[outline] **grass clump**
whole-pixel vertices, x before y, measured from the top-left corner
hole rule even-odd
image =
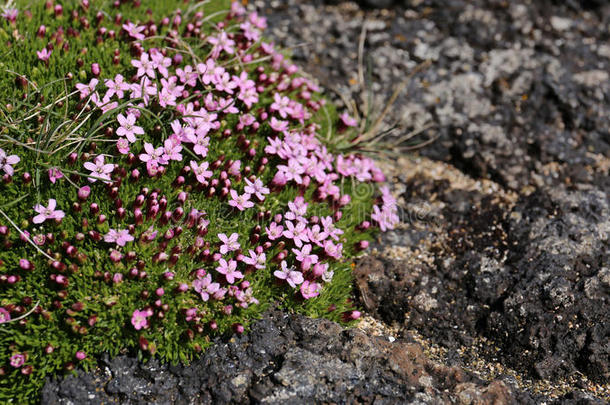
[[[334,149],[328,136],[356,124],[331,112],[315,83],[300,75],[295,65],[261,36],[266,21],[255,13],[247,14],[239,3],[213,1],[173,3],[159,0],[109,1],[15,2],[5,6],[0,24],[0,168],[2,175],[0,198],[0,384],[0,402],[35,402],[46,375],[94,366],[99,354],[133,350],[141,356],[158,355],[170,362],[187,361],[210,345],[212,335],[243,331],[273,301],[297,312],[347,322],[360,316],[350,303],[352,258],[364,249],[376,228],[389,229],[397,222],[395,202],[381,183],[385,178],[370,158]]]

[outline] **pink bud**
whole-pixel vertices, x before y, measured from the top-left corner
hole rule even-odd
[[[80,361],[84,360],[87,356],[85,352],[81,351],[77,351],[75,355],[76,359]]]
[[[21,269],[26,270],[30,270],[32,267],[32,265],[30,261],[26,259],[20,259],[19,261],[19,265]]]
[[[370,223],[369,221],[363,221],[362,223],[358,225],[358,229],[363,231],[369,229],[371,224]]]
[[[313,267],[313,273],[316,278],[318,278],[322,276],[326,268],[322,263],[316,263]]]
[[[92,63],[91,67],[91,71],[94,76],[97,77],[100,75],[101,71],[101,69],[98,63]]]
[[[282,186],[286,185],[287,181],[287,180],[285,176],[282,172],[278,171],[275,175],[272,181],[272,184],[275,186]]]
[[[92,189],[88,186],[82,186],[78,191],[78,198],[82,201],[86,200],[90,194],[91,190]]]
[[[113,249],[110,253],[110,259],[115,263],[117,263],[121,261],[123,257],[123,254],[117,250],[115,249]]]
[[[359,250],[364,250],[368,248],[369,246],[369,241],[365,240],[361,240],[361,241],[357,243],[356,248]]]

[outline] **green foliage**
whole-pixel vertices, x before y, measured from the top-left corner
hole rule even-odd
[[[43,2],[17,2],[20,14],[16,24],[0,21],[0,148],[20,157],[13,176],[5,176],[0,193],[0,224],[4,227],[0,239],[4,248],[0,253],[0,307],[7,308],[13,318],[32,310],[27,316],[0,325],[0,402],[35,403],[46,377],[78,367],[94,368],[97,356],[131,350],[144,359],[155,354],[170,362],[186,362],[210,345],[211,336],[233,333],[235,325],[247,326],[275,301],[289,310],[342,322],[351,309],[351,259],[358,254],[357,243],[372,237],[373,229],[361,230],[357,225],[370,217],[376,192],[374,185],[346,177],[337,181],[342,195],[349,194],[352,200],[342,208],[328,199],[316,199],[314,187],[304,187],[291,183],[277,188],[254,208],[239,212],[227,204],[227,199],[196,183],[193,174],[183,170],[190,160],[200,161],[199,157],[185,147],[183,164],[168,164],[163,175],[147,176],[139,159],[116,153],[115,138],[110,139],[107,128],[116,129],[116,114],[126,113],[127,102],[104,114],[89,102],[79,100],[74,84],[90,82],[92,62],[101,65],[100,81],[120,73],[127,78],[134,74],[130,43],[118,35],[122,25],[111,23],[119,11],[124,21],[158,23],[163,18],[176,16],[176,3],[159,0],[144,0],[139,8],[124,4],[117,10],[110,1],[92,2],[88,9],[75,1],[63,2],[63,15],[56,18]],[[278,255],[289,248],[274,242],[265,252],[267,259],[264,271],[241,267],[258,303],[242,307],[219,300],[204,301],[190,289],[186,292],[177,291],[181,283],[191,285],[197,268],[213,274],[216,263],[201,250],[208,248],[214,253],[219,245],[218,234],[238,233],[243,255],[261,244],[262,234],[274,215],[285,213],[289,204],[301,193],[309,204],[307,216],[332,217],[338,210],[344,215],[334,224],[342,230],[343,260],[328,260],[335,277],[323,286],[319,296],[304,301],[299,291],[280,283],[272,273],[279,268]],[[247,136],[257,153],[250,157],[239,141],[236,115],[226,115],[220,122],[220,128],[210,133],[210,146],[205,161],[227,168],[227,164],[241,159],[266,186],[270,184],[282,160],[263,151],[274,131],[265,123]],[[177,117],[177,109],[153,104],[142,108],[138,123],[146,133],[129,147],[141,153],[146,141],[160,146],[171,134],[170,123]],[[143,41],[145,48],[162,47],[181,53],[194,64],[210,55],[210,44],[187,37],[173,42],[167,41],[168,27],[162,26],[156,36]],[[217,23],[225,18],[230,2],[224,0],[182,4],[181,30],[197,10],[204,13],[202,29],[216,33]],[[146,218],[137,225],[134,208],[138,195],[149,197],[154,193],[167,200],[167,211],[183,208],[183,217],[163,223],[156,218]],[[112,184],[89,183],[82,163],[102,154],[116,166]],[[319,110],[307,124],[318,123],[320,139],[333,138],[338,116],[331,105]],[[49,220],[39,225],[32,223],[36,203],[46,206],[50,198],[57,200],[57,208],[67,213],[60,223]],[[111,229],[126,229],[132,224],[136,240],[121,248],[100,239]],[[47,65],[35,55],[62,26],[68,47],[56,46]],[[133,311],[152,306],[155,312],[147,329],[136,330],[131,323]],[[189,226],[186,218],[192,209],[205,212],[209,224],[203,233],[197,225]],[[250,110],[255,113],[272,105],[275,88],[271,86],[260,94],[259,102]],[[105,34],[100,42],[95,21],[98,11],[116,34],[114,39]],[[16,353],[26,353],[31,372],[24,375],[24,367],[11,367],[8,360]],[[271,75],[269,61],[263,58],[248,65],[249,72],[259,67]],[[152,243],[139,237],[152,225],[159,234]],[[65,176],[53,184],[49,181],[49,168],[59,168]],[[245,183],[241,176],[234,176],[231,187],[242,195]],[[236,75],[244,66],[231,58],[224,63]],[[197,307],[198,319],[194,322],[185,320],[185,310]],[[83,185],[91,186],[91,194],[85,202],[77,193]],[[27,259],[35,267],[29,271],[19,267],[20,259]],[[41,39],[35,34],[42,23],[46,26],[47,35]],[[51,280],[58,275],[67,277],[67,286]],[[175,232],[181,226],[181,233],[162,242],[165,233]],[[75,360],[76,351],[86,352],[86,360]],[[203,247],[193,247],[199,236],[207,243]],[[130,174],[133,168],[142,171],[137,181]],[[117,261],[110,258],[113,249],[123,257]],[[288,265],[299,265],[289,251]],[[180,192],[189,193],[186,202],[179,201]],[[16,283],[6,281],[11,274],[19,277]],[[82,18],[88,19],[91,28],[85,30]],[[162,251],[170,256],[166,261],[158,258]],[[164,288],[163,296],[155,297],[156,289]],[[69,27],[79,32],[77,36],[67,34]],[[127,211],[121,218],[119,200]],[[115,274],[122,274],[122,282],[113,281]],[[185,184],[176,184],[180,175],[186,178]],[[47,242],[39,245],[34,242],[45,236]],[[287,96],[297,97],[297,91],[286,91]],[[133,268],[139,270],[136,278],[129,275]],[[78,18],[71,17],[71,10],[78,10]],[[230,130],[234,135],[225,137],[224,130]],[[230,25],[226,29],[236,31],[236,26]],[[100,210],[89,207],[94,202]],[[316,93],[313,100],[322,100]]]

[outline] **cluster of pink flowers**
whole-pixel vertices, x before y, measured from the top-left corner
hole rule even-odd
[[[163,175],[171,161],[182,163],[185,149],[202,160],[191,160],[183,168],[183,177],[190,172],[201,189],[227,198],[227,204],[240,212],[252,209],[265,200],[274,188],[283,187],[290,183],[302,188],[315,186],[317,200],[330,200],[333,204],[346,205],[352,198],[343,194],[336,183],[340,178],[352,176],[361,182],[383,182],[384,176],[371,159],[357,155],[335,156],[317,139],[315,124],[305,124],[311,114],[322,106],[323,101],[313,101],[310,95],[320,89],[308,79],[296,76],[297,68],[270,44],[260,43],[258,50],[261,55],[271,57],[273,72],[268,74],[260,68],[250,73],[246,69],[230,74],[219,61],[224,57],[238,56],[245,64],[259,55],[247,52],[260,38],[260,31],[266,27],[265,19],[252,12],[240,25],[242,43],[238,44],[236,34],[226,32],[220,24],[218,34],[205,38],[213,47],[208,59],[196,64],[185,64],[181,55],[170,57],[164,49],[145,50],[139,41],[145,38],[145,29],[130,22],[122,27],[133,41],[139,56],[130,63],[136,69],[131,82],[120,75],[104,81],[106,89],[103,97],[98,94],[99,79],[94,78],[87,84],[77,84],[81,99],[89,97],[104,112],[114,111],[126,96],[134,102],[116,116],[118,125],[114,131],[119,153],[132,156],[131,147],[146,131],[138,122],[143,110],[155,102],[162,108],[174,108],[180,116],[171,121],[171,135],[158,146],[146,140],[137,156],[151,177]],[[341,260],[343,255],[342,231],[335,224],[342,216],[306,217],[308,202],[300,196],[288,204],[288,210],[282,214],[277,214],[265,228],[267,240],[275,244],[281,243],[287,246],[280,254],[280,269],[272,269],[276,278],[299,290],[302,297],[308,299],[318,295],[324,283],[331,281],[330,261]],[[247,281],[234,285],[246,276],[239,268],[241,263],[254,270],[263,270],[267,267],[266,247],[262,243],[248,250],[248,256],[241,254],[238,234],[225,235],[221,233],[218,253],[208,252],[216,264],[216,275],[201,269],[196,271],[193,282],[180,288],[187,290],[191,288],[205,301],[235,297],[242,306],[252,301],[251,290]],[[223,171],[206,160],[210,146],[210,134],[219,131],[222,117],[235,113],[239,118],[238,131],[255,131],[267,121],[274,133],[263,150],[267,156],[281,159],[269,188],[258,177],[244,174],[240,160],[230,161]],[[381,211],[376,205],[373,217],[384,230],[396,224],[395,204],[384,192]],[[116,166],[104,163],[104,155],[98,155],[92,163],[85,163],[85,169],[92,171],[90,181],[109,180]],[[126,230],[117,231],[112,228],[103,238],[121,247],[135,238]],[[256,113],[248,111],[268,88],[274,88],[273,100],[267,109]],[[155,218],[161,211],[156,195],[152,203],[148,202],[146,215],[137,207],[134,218]],[[232,16],[244,16],[245,10],[235,1],[232,8]],[[134,314],[137,320],[138,329],[145,324],[143,312],[137,310]],[[157,232],[151,227],[139,239],[152,240]],[[345,126],[355,126],[355,120],[344,114],[340,117]],[[241,140],[247,154],[254,156],[258,152],[248,149],[250,142],[246,139]],[[153,260],[168,260],[167,254],[157,254]],[[201,224],[204,216],[196,215],[192,222]],[[232,185],[241,183],[245,182],[242,193]],[[292,98],[282,92],[296,93],[298,98]],[[289,267],[287,259],[296,262],[296,267]],[[201,88],[212,89],[203,95]],[[136,168],[131,176],[140,176]],[[299,127],[291,128],[291,123],[297,123]]]
[[[379,224],[380,230],[384,231],[393,229],[400,221],[396,200],[391,193],[388,186],[381,187],[382,195],[382,200],[381,209],[377,204],[373,208],[373,212],[370,217]]]
[[[341,226],[342,210],[353,198],[340,187],[345,177],[352,177],[359,182],[380,183],[386,179],[371,159],[358,155],[335,155],[318,139],[318,125],[308,122],[324,103],[311,95],[321,90],[312,80],[296,75],[298,69],[269,43],[260,42],[266,19],[254,13],[248,15],[238,2],[233,3],[230,18],[239,18],[238,30],[227,28],[226,22],[217,23],[215,35],[200,36],[212,48],[206,60],[188,63],[183,55],[167,49],[145,49],[143,40],[155,33],[151,26],[123,22],[121,35],[132,42],[131,72],[104,80],[98,63],[91,66],[92,79],[76,85],[80,106],[91,103],[111,120],[105,135],[112,140],[112,153],[105,149],[70,155],[67,163],[75,169],[51,167],[47,170],[51,184],[82,181],[72,206],[61,207],[80,217],[83,228],[73,239],[103,243],[111,269],[96,270],[96,276],[113,289],[125,283],[160,279],[159,284],[142,294],[143,304],[130,311],[132,328],[143,333],[166,315],[170,304],[166,296],[178,297],[186,322],[196,330],[208,314],[201,302],[212,302],[225,313],[259,303],[248,276],[257,272],[268,272],[296,298],[309,300],[323,293],[326,284],[332,282],[334,265],[344,259],[346,239]],[[219,200],[232,215],[264,220],[247,234],[210,232],[210,218],[193,194]],[[46,228],[62,221],[66,213],[58,208],[56,199],[49,199],[47,205],[35,204],[32,234],[25,230],[23,236],[49,252],[56,236]],[[74,261],[52,260],[50,279],[57,290],[65,291],[77,262],[87,259],[68,238],[61,243],[62,254]],[[396,202],[387,188],[382,188],[381,205],[375,205],[371,217],[382,230],[391,229],[398,223]],[[241,159],[229,159],[217,151],[212,139],[233,137]],[[167,135],[150,125],[149,112],[161,109],[170,116]],[[119,197],[122,184],[136,184],[143,178],[155,185],[143,187],[126,202]],[[0,168],[10,177],[20,157],[0,151]],[[297,193],[281,211],[273,199],[288,187]],[[170,271],[187,254],[189,264],[197,263],[187,276]],[[153,188],[170,174],[172,191]],[[314,216],[311,204],[325,203],[326,214]],[[47,63],[52,52],[47,47],[37,53],[40,60]],[[249,63],[266,56],[272,61],[267,68]],[[356,126],[356,121],[344,113],[340,118],[344,126]],[[0,307],[0,324],[11,319],[10,311]],[[19,268],[31,272],[33,264],[22,257]],[[149,274],[154,265],[164,268],[162,274]],[[10,364],[23,364],[24,359],[16,354]],[[262,132],[272,134],[264,141],[254,135]],[[186,31],[187,35],[196,35],[197,23]],[[147,251],[152,257],[138,257],[138,249]],[[74,357],[81,361],[88,356],[80,350]],[[7,283],[19,282],[19,276],[10,276]],[[238,123],[232,128],[225,127],[228,120]],[[108,196],[110,204],[101,203],[101,196]],[[240,62],[229,69],[228,60]],[[215,321],[208,321],[209,328],[214,329]],[[179,34],[172,28],[170,38]],[[264,106],[259,100],[271,100]]]

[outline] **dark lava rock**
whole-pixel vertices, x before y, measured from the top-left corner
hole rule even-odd
[[[436,126],[426,132],[430,136],[438,136],[438,140],[420,151],[423,155],[450,163],[473,177],[490,179],[507,188],[517,190],[526,185],[554,184],[572,175],[573,167],[583,168],[592,163],[592,153],[610,157],[610,52],[609,39],[610,3],[601,1],[407,0],[393,2],[402,6],[388,10],[362,10],[356,3],[336,0],[325,4],[303,0],[267,1],[253,0],[269,18],[271,35],[276,42],[292,48],[295,60],[327,87],[357,101],[372,97],[373,104],[381,108],[405,76],[423,61],[431,61],[431,65],[415,76],[386,119],[388,125],[398,121],[405,132],[432,122]],[[365,65],[370,65],[370,79],[366,79],[370,94],[358,83],[358,49],[362,26],[366,27]],[[559,165],[559,176],[547,176],[545,165],[553,162]],[[380,5],[389,1],[368,0],[369,5]]]
[[[233,338],[228,342],[218,342],[201,357],[188,366],[169,366],[154,360],[145,363],[124,355],[111,360],[105,359],[97,372],[88,374],[81,371],[78,375],[48,381],[43,390],[42,404],[102,403],[143,404],[190,404],[261,403],[276,404],[349,403],[378,404],[411,403],[432,404],[452,402],[480,404],[534,403],[535,397],[515,389],[510,382],[499,380],[485,382],[457,367],[447,367],[429,360],[418,344],[405,341],[389,342],[386,338],[369,336],[357,329],[345,329],[330,321],[289,315],[275,310],[267,313],[263,319],[255,324],[249,334]]]
[[[610,195],[595,189],[571,191],[552,189],[547,191],[539,191],[521,200],[511,214],[510,234],[515,243],[507,261],[518,281],[502,299],[502,307],[491,313],[485,327],[489,335],[497,337],[505,336],[504,345],[509,354],[534,367],[542,378],[573,373],[576,368],[597,381],[608,381],[610,377],[610,264]]]
[[[565,377],[579,371],[601,383],[609,380],[610,347],[610,195],[590,187],[579,190],[553,189],[537,191],[520,199],[510,211],[476,192],[459,192],[441,187],[430,188],[446,206],[442,217],[446,221],[442,233],[447,235],[445,250],[435,252],[438,256],[433,265],[422,263],[407,268],[403,262],[372,258],[364,258],[356,268],[357,284],[361,302],[367,310],[388,322],[399,322],[418,330],[445,346],[470,345],[476,336],[486,336],[502,348],[501,355],[505,362],[516,368],[541,378]],[[451,204],[454,198],[465,199],[470,203],[456,210]],[[426,198],[425,192],[413,185],[420,198]],[[422,180],[427,186],[433,182]]]

